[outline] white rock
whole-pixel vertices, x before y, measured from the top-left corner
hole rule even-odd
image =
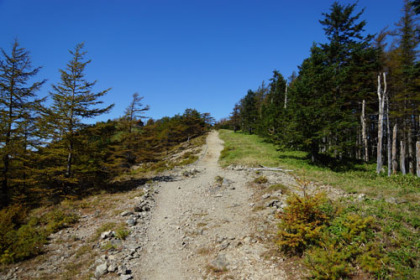
[[[102,264],[96,267],[95,272],[95,277],[98,278],[103,275],[107,273],[107,264],[105,263]]]

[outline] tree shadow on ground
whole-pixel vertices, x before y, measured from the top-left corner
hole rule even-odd
[[[312,159],[309,155],[306,159],[308,162],[310,164],[318,167],[330,169],[332,171],[337,172],[360,171],[364,171],[364,169],[360,167],[363,163],[363,161],[347,157],[343,157],[339,158],[324,154],[318,154],[313,163]]]
[[[131,191],[135,189],[144,187],[148,182],[171,182],[175,181],[175,177],[173,176],[165,176],[159,175],[157,176],[149,177],[138,179],[129,179],[122,181],[114,182],[107,185],[105,189],[108,193],[118,193],[127,192]]]
[[[361,171],[365,171],[362,166],[364,162],[362,160],[358,160],[351,158],[346,157],[338,158],[325,154],[319,154],[316,156],[314,162],[310,154],[305,156],[287,155],[280,155],[279,158],[280,160],[285,159],[289,159],[299,161],[303,161],[309,165],[328,169],[335,172]]]

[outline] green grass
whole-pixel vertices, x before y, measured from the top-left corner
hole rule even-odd
[[[376,175],[374,163],[366,164],[355,162],[351,162],[342,168],[337,168],[331,163],[324,164],[324,166],[312,164],[306,152],[298,151],[280,151],[272,144],[267,142],[259,136],[233,132],[226,130],[220,130],[220,136],[225,143],[225,149],[221,152],[220,165],[225,166],[234,165],[279,167],[293,170],[292,174],[305,179],[324,185],[330,185],[343,190],[350,194],[365,194],[367,198],[362,201],[358,200],[354,196],[344,197],[337,203],[348,213],[358,214],[362,217],[373,216],[378,227],[375,233],[375,241],[380,249],[380,256],[384,261],[383,268],[371,274],[373,278],[384,279],[420,279],[420,192],[420,178],[410,175],[394,175],[389,177],[384,174]]]
[[[272,144],[267,142],[262,138],[256,135],[249,135],[241,133],[237,133],[227,130],[220,130],[220,136],[225,143],[225,147],[221,154],[220,160],[220,164],[225,167],[231,165],[236,165],[255,166],[262,165],[270,167],[279,167],[293,170],[293,173],[308,180],[314,181],[338,187],[350,193],[363,193],[372,198],[376,198],[393,197],[400,201],[416,202],[420,200],[420,179],[411,175],[404,176],[398,175],[388,177],[384,175],[377,175],[375,172],[376,164],[354,164],[351,169],[341,172],[334,171],[327,167],[318,166],[311,163],[306,152],[298,151],[280,151]]]

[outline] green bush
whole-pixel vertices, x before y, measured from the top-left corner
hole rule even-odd
[[[309,269],[314,279],[338,279],[349,276],[356,271],[355,267],[359,267],[364,271],[368,273],[379,275],[385,269],[384,265],[387,260],[381,248],[377,245],[374,234],[375,224],[372,217],[364,217],[351,213],[343,213],[331,221],[329,226],[324,228],[318,246],[313,246],[306,254],[305,262]]]
[[[0,263],[4,264],[17,262],[37,255],[41,253],[43,245],[47,242],[48,235],[55,232],[78,221],[78,216],[72,213],[56,208],[55,208],[40,216],[27,216],[27,210],[21,207],[14,205],[0,210]]]
[[[281,221],[279,225],[278,240],[278,244],[284,252],[295,255],[300,255],[311,245],[318,244],[321,234],[321,230],[326,227],[330,219],[330,214],[323,209],[330,209],[323,204],[328,203],[324,194],[319,194],[312,196],[306,195],[302,197],[295,195],[290,196],[287,201],[287,205],[282,214],[280,214]]]

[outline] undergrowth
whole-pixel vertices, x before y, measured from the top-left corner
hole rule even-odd
[[[342,166],[331,166],[331,164],[312,164],[306,152],[297,151],[281,151],[258,136],[221,130],[219,134],[226,144],[220,161],[223,166],[234,165],[260,165],[292,169],[297,178],[304,176],[306,180],[315,182],[319,185],[329,185],[344,190],[348,195],[335,202],[328,201],[321,195],[290,196],[288,205],[280,216],[278,239],[279,248],[286,254],[293,257],[300,256],[310,272],[312,279],[343,279],[355,277],[375,279],[420,279],[420,178],[410,175],[394,175],[389,177],[384,174],[376,175],[374,163],[365,164],[356,162]]]
[[[38,209],[37,213],[31,213],[22,206],[13,205],[9,207],[5,208],[0,211],[0,263],[7,264],[17,262],[39,254],[42,252],[43,245],[47,242],[47,237],[51,234],[71,225],[78,221],[78,215],[69,209],[62,207],[53,207]]]

